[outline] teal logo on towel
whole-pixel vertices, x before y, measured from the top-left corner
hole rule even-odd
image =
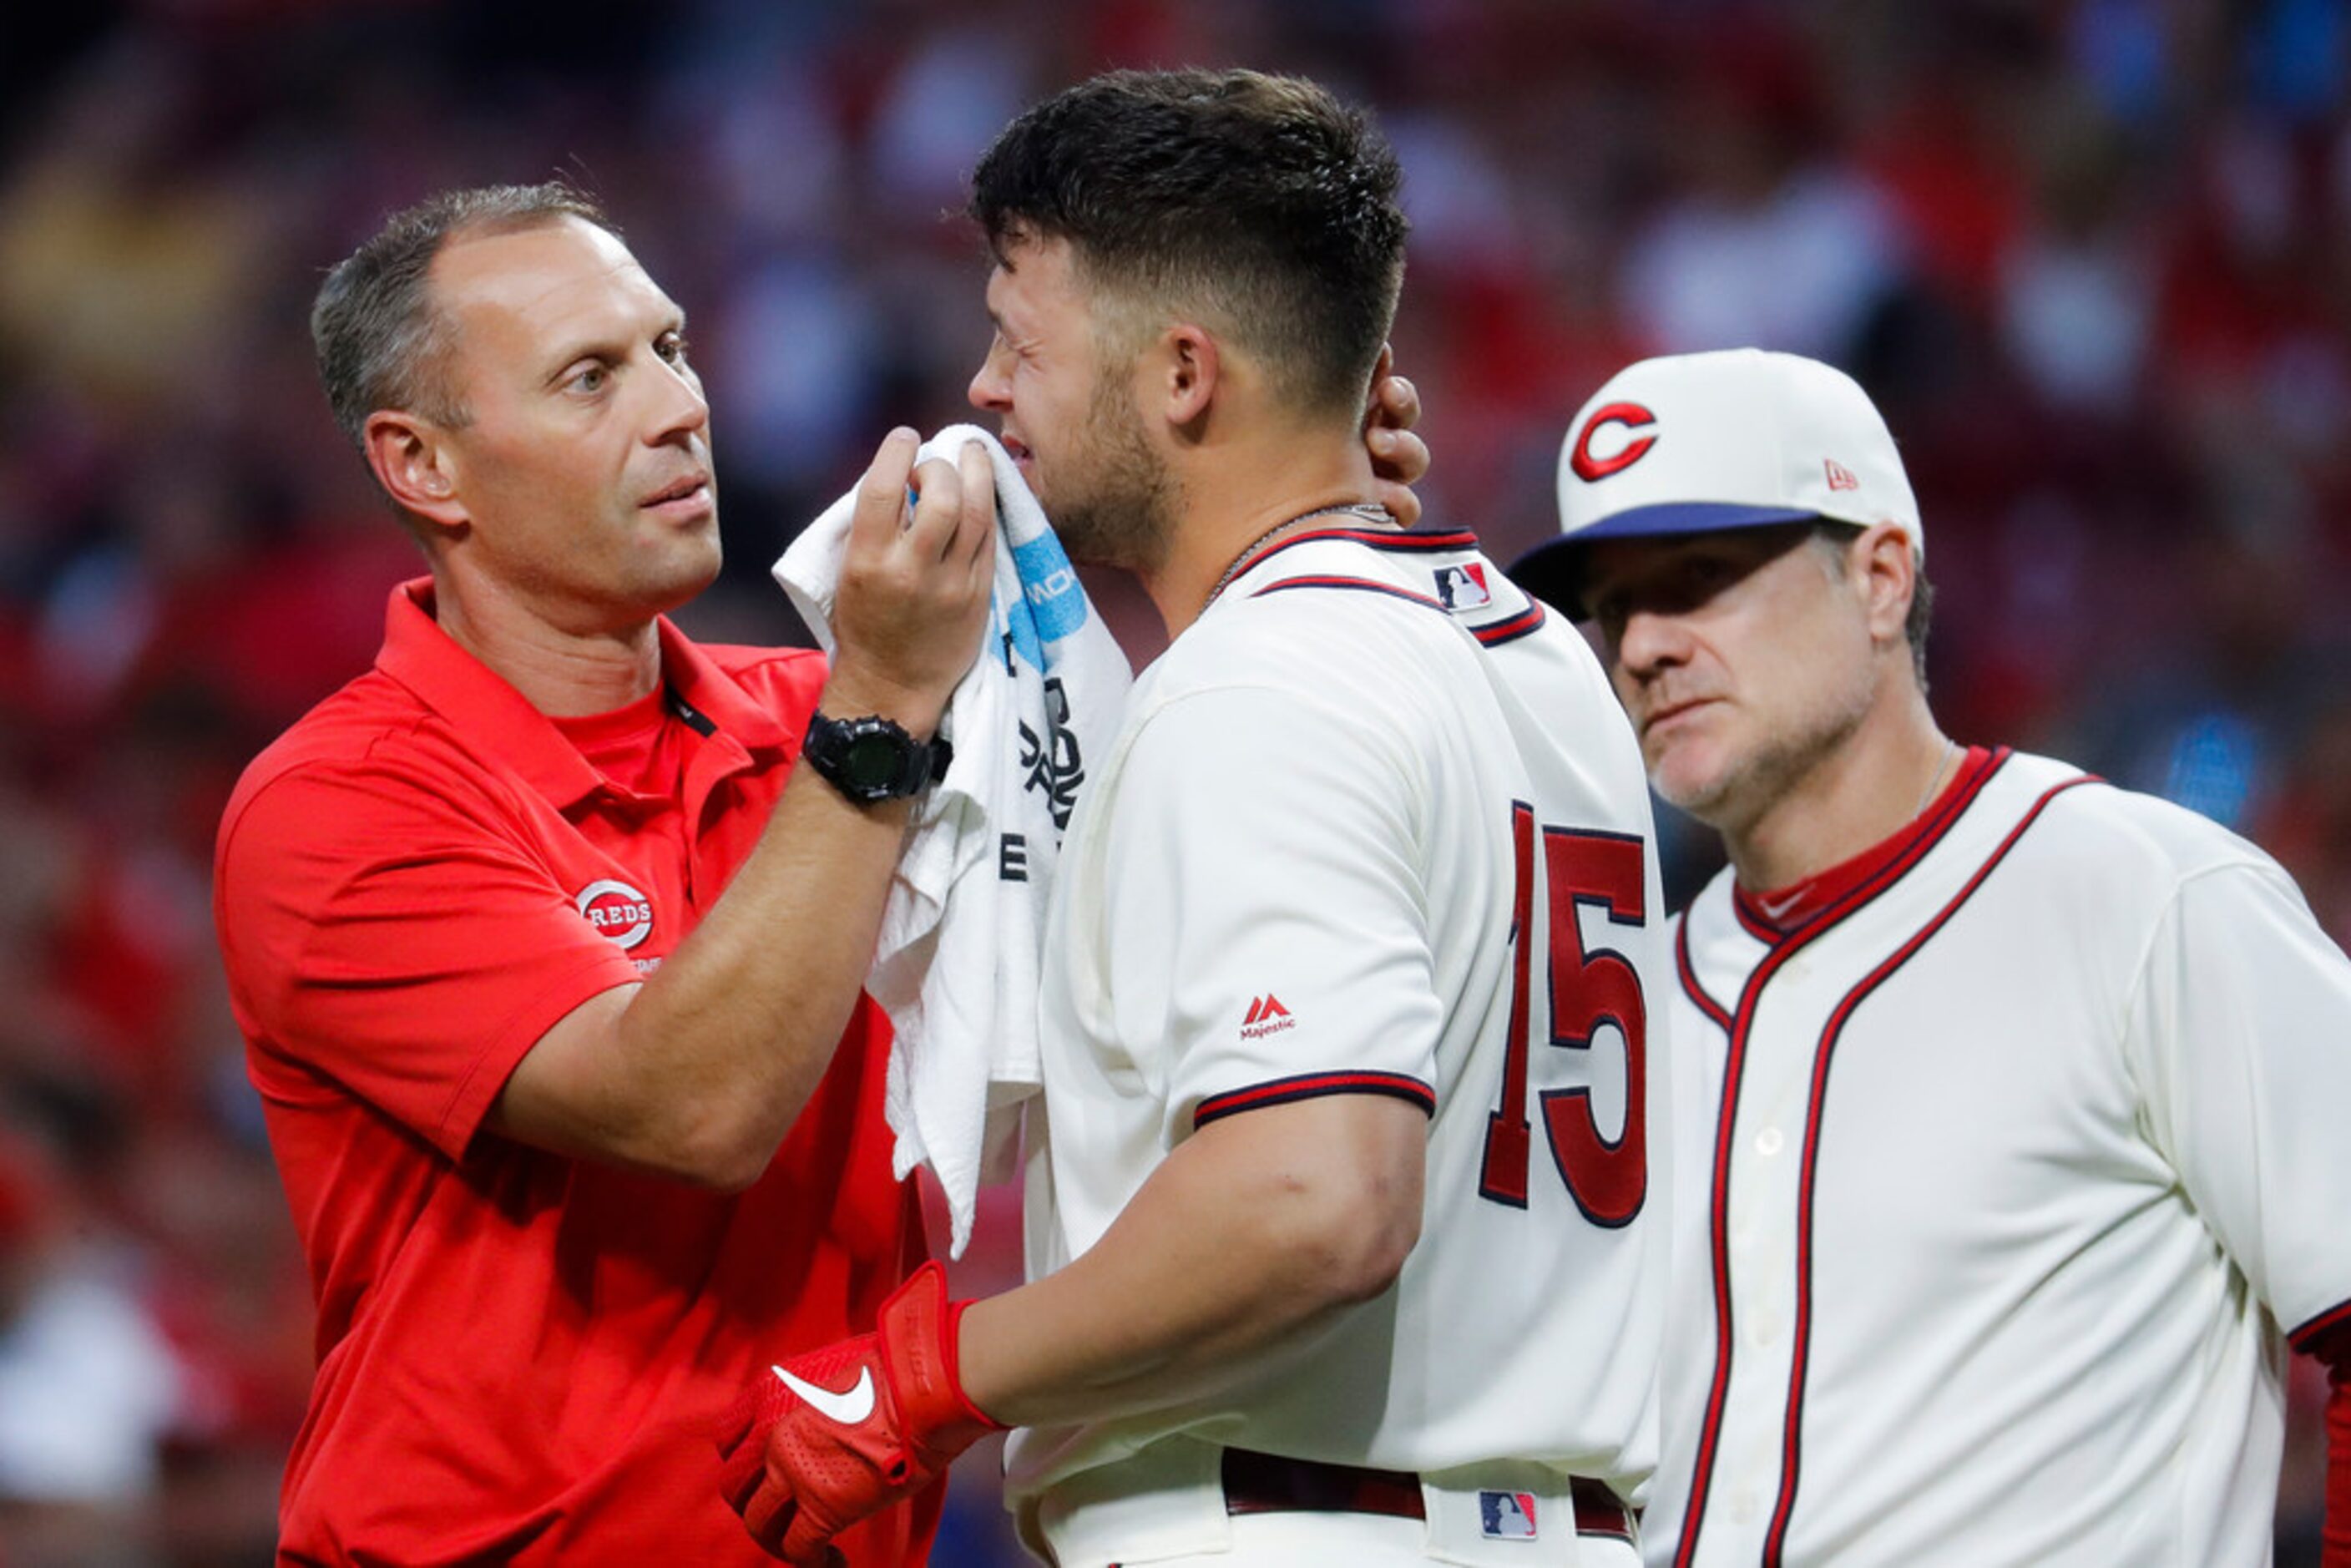
[[[1079,580],[1057,538],[1049,533],[1013,548],[1015,568],[1037,634],[1046,643],[1057,642],[1074,632],[1086,621],[1087,602]]]

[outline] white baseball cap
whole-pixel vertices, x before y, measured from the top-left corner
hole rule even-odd
[[[1617,372],[1577,413],[1563,440],[1557,475],[1562,535],[1520,556],[1510,572],[1521,586],[1576,614],[1579,548],[1593,539],[1682,534],[1823,518],[1865,526],[1891,520],[1905,525],[1922,560],[1925,544],[1917,507],[1891,434],[1877,410],[1852,377],[1814,359],[1749,348],[1651,358]]]

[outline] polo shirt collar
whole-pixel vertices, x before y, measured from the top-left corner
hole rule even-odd
[[[460,729],[469,742],[514,770],[558,809],[568,809],[609,783],[550,720],[508,683],[452,639],[433,617],[433,580],[425,576],[398,585],[389,596],[383,644],[375,665]],[[783,747],[791,738],[779,720],[754,701],[732,678],[663,616],[656,620],[664,678],[672,691],[716,729],[750,751]]]
[[[674,695],[708,719],[717,730],[752,752],[788,748],[800,738],[774,712],[756,700],[702,648],[691,641],[664,616],[656,619],[664,679]]]

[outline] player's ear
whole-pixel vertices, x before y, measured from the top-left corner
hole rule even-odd
[[[1155,388],[1163,404],[1162,413],[1171,425],[1183,430],[1195,430],[1212,407],[1224,370],[1220,348],[1215,337],[1197,323],[1179,321],[1165,329],[1155,345]]]
[[[372,471],[389,496],[402,510],[447,528],[456,528],[469,519],[458,495],[457,457],[442,425],[403,411],[380,410],[371,413],[362,431],[362,448]]]
[[[1901,643],[1907,640],[1906,623],[1911,601],[1917,588],[1917,565],[1915,548],[1908,529],[1896,522],[1882,522],[1866,528],[1853,543],[1847,562],[1862,593],[1868,627],[1874,641]]]

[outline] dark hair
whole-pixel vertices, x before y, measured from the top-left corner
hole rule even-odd
[[[1905,633],[1910,648],[1919,690],[1924,693],[1928,686],[1926,650],[1930,625],[1935,590],[1920,559],[1914,575],[1914,592],[1905,621]],[[1841,561],[1851,544],[1865,531],[1860,526],[1838,520],[1816,518],[1810,536]]]
[[[426,287],[430,267],[443,247],[459,233],[505,233],[544,226],[569,215],[619,234],[593,199],[560,180],[528,186],[502,185],[445,191],[391,215],[372,236],[328,273],[312,305],[311,331],[320,374],[337,423],[355,444],[360,444],[367,416],[381,408],[413,412],[445,424],[463,424],[469,416],[446,382],[445,363],[449,328]]]
[[[1012,246],[1032,239],[1066,239],[1085,281],[1139,304],[1211,312],[1210,324],[1264,359],[1278,392],[1314,410],[1359,416],[1400,289],[1406,221],[1396,199],[1401,175],[1394,152],[1368,119],[1311,81],[1244,70],[1188,69],[1100,75],[1028,110],[996,140],[976,169],[969,208],[1000,265]]]

